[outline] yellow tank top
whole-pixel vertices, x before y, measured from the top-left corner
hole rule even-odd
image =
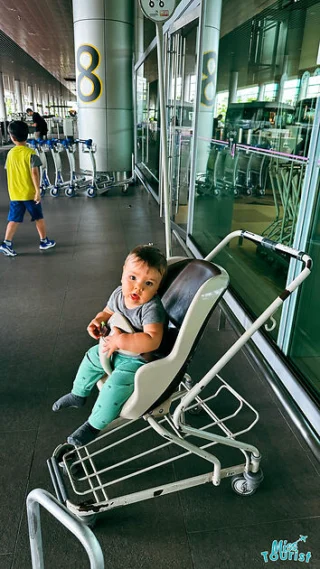
[[[16,146],[10,150],[7,156],[6,163],[7,176],[9,196],[11,200],[25,201],[34,199],[35,195],[35,188],[32,180],[31,171],[31,155],[36,154],[34,150],[26,146]]]

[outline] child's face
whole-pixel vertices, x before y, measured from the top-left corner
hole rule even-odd
[[[128,258],[123,268],[122,279],[122,290],[126,307],[130,309],[138,306],[144,304],[154,297],[157,292],[162,279],[161,275],[157,269],[149,267],[146,263],[133,256]]]

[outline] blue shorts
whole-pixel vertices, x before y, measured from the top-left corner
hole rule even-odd
[[[26,211],[27,209],[31,217],[31,221],[43,219],[43,214],[42,210],[41,203],[36,204],[34,200],[29,200],[25,201],[10,201],[10,207],[8,216],[8,220],[13,222],[22,223]]]

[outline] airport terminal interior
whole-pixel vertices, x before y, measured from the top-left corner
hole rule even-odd
[[[0,189],[0,222],[4,239],[9,206],[6,161],[13,144],[7,129],[12,120],[26,120],[29,132],[27,144],[40,159],[41,201],[49,237],[57,246],[40,252],[38,234],[27,213],[12,242],[17,256],[0,255],[1,311],[1,461],[0,566],[4,569],[81,568],[144,569],[260,569],[268,563],[275,567],[320,566],[320,366],[319,285],[320,187],[320,2],[315,0],[270,0],[243,3],[232,0],[187,0],[164,2],[158,11],[148,1],[64,0],[7,4],[0,0],[3,17],[0,26]],[[112,291],[120,284],[123,262],[131,249],[140,244],[153,244],[173,259],[161,294],[170,318],[169,332],[179,334],[170,355],[144,366],[156,372],[159,363],[159,381],[173,373],[173,378],[138,418],[117,419],[100,439],[78,449],[66,444],[67,437],[87,419],[99,391],[95,387],[84,408],[52,412],[52,403],[69,391],[84,353],[96,343],[87,333],[88,322],[105,306]],[[277,307],[236,350],[234,345],[277,297]],[[28,107],[45,118],[49,131],[40,139]],[[181,410],[178,402],[205,381],[203,388]],[[41,511],[30,514],[30,498],[37,489]],[[210,253],[233,231],[235,236],[211,259]],[[217,295],[216,306],[204,313],[201,326],[203,303]],[[69,531],[59,517],[61,510],[69,519]],[[293,295],[288,292],[295,278],[299,284]],[[87,552],[77,530],[88,538]],[[184,305],[196,311],[181,316]],[[177,357],[181,371],[171,372]],[[188,353],[189,329],[194,342]]]

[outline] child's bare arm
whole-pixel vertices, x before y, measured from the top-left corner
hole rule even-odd
[[[108,352],[108,356],[110,357],[114,351],[121,349],[122,350],[126,350],[137,354],[150,352],[156,350],[160,345],[163,337],[164,325],[161,323],[156,323],[152,324],[144,325],[143,331],[131,334],[123,333],[117,328],[114,328],[114,334],[105,338],[103,349],[104,352]]]
[[[97,339],[100,337],[101,329],[101,323],[103,322],[106,324],[112,315],[113,314],[106,306],[103,311],[99,312],[95,317],[89,324],[87,328],[89,335],[95,339]]]
[[[40,176],[39,169],[38,167],[35,167],[31,168],[31,175],[33,183],[35,190],[35,195],[34,200],[36,203],[40,203],[41,199],[40,192]]]

